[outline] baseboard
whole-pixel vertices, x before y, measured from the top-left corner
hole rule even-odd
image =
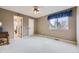
[[[48,36],[47,35],[35,34],[37,36],[42,36],[48,38],[54,39],[58,41],[62,41],[68,43],[75,45],[77,45],[75,41],[72,41],[59,38]]]

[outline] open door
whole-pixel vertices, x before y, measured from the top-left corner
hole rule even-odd
[[[23,17],[18,16],[14,16],[14,38],[22,38],[23,34]]]
[[[34,19],[32,19],[30,18],[28,22],[29,29],[28,30],[28,35],[30,36],[34,35]]]

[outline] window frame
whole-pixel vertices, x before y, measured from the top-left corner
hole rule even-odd
[[[68,28],[67,29],[65,28],[64,29],[60,28],[60,29],[58,28],[58,23],[56,28],[53,28],[53,25],[51,24],[50,21],[52,19],[48,20],[49,21],[49,26],[48,26],[50,30],[69,30],[69,17],[68,16],[66,16],[67,17],[67,26]],[[60,18],[55,18],[56,20],[58,22],[60,18],[63,18],[63,17],[60,17]],[[64,18],[65,18],[65,17]]]

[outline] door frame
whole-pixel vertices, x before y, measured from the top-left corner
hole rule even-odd
[[[34,23],[35,22],[33,18],[29,18],[28,21],[28,36],[32,36],[33,35],[34,35],[34,29],[35,29],[34,26],[35,28]],[[33,20],[33,34],[32,35],[30,35],[29,30],[30,32],[29,21],[29,20]]]
[[[14,30],[15,32],[14,27],[14,18],[15,16],[20,17],[22,17],[22,28],[21,26],[22,30],[22,37],[20,38],[23,38],[23,17],[21,16],[14,15],[13,18],[13,28],[14,32],[13,30],[14,36],[15,39],[15,35]]]

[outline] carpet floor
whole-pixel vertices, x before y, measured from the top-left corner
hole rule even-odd
[[[30,37],[26,36],[27,37],[23,37],[21,40],[21,38],[11,39],[11,41],[9,45],[0,46],[0,53],[74,53],[78,52],[77,49],[78,48],[74,45],[63,42],[55,40],[48,38],[40,36],[34,36]]]

